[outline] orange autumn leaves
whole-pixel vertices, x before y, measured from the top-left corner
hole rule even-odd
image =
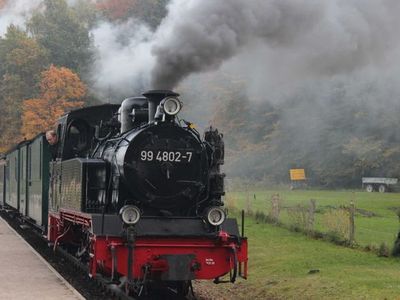
[[[22,106],[22,133],[25,138],[30,139],[39,133],[47,130],[53,128],[58,118],[68,111],[82,107],[84,103],[82,99],[86,93],[86,86],[82,83],[77,74],[67,68],[61,67],[59,68],[51,65],[49,69],[41,73],[40,94],[38,98],[25,100]]]

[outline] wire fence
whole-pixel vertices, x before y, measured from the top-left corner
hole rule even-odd
[[[260,199],[256,200],[256,194],[251,195],[246,188],[244,206],[238,207],[236,199],[228,199],[228,207],[234,210],[243,208],[248,216],[254,217],[256,221],[260,222],[273,224],[296,232],[300,232],[314,238],[319,238],[328,240],[336,244],[354,247],[359,247],[369,251],[375,251],[381,256],[388,256],[392,253],[388,242],[359,244],[357,240],[357,232],[368,235],[368,231],[375,231],[374,235],[389,234],[376,228],[376,230],[360,226],[356,228],[356,214],[374,214],[357,208],[354,200],[350,200],[347,205],[343,205],[336,207],[318,207],[318,200],[312,199],[300,204],[293,204],[286,206],[284,200],[279,193],[274,193],[268,199],[264,199],[265,205],[261,210],[257,204],[257,209],[253,209],[253,203],[259,203]],[[391,244],[398,244],[400,249],[400,238],[396,242],[394,237]]]

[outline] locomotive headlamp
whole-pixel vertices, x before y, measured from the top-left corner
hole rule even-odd
[[[222,224],[225,221],[226,217],[226,212],[220,207],[213,207],[209,209],[208,209],[206,214],[206,218],[209,224],[213,225],[214,226],[218,226]]]
[[[139,208],[133,205],[126,205],[121,208],[120,213],[119,211],[122,221],[127,225],[134,225],[139,221],[140,217],[140,212]]]
[[[170,97],[165,99],[164,99],[162,104],[164,112],[168,115],[173,116],[177,114],[181,110],[182,106],[181,102],[176,98]]]

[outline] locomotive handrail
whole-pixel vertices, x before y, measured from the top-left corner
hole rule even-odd
[[[55,252],[58,245],[60,239],[66,235],[69,231],[71,227],[71,225],[68,226],[68,227],[61,235],[57,236],[57,237],[54,243],[53,250]]]

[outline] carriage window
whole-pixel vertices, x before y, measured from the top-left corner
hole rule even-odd
[[[5,174],[6,180],[9,180],[9,167],[8,160],[6,160],[5,165]]]
[[[41,155],[41,148],[40,141],[39,143],[35,143],[34,156],[35,154],[34,161],[35,172],[34,174],[35,178],[33,179],[37,180],[40,180],[41,174],[41,167],[39,158]]]
[[[20,177],[23,181],[25,179],[25,175],[24,166],[25,168],[24,152],[25,151],[21,150],[20,163]]]
[[[32,178],[32,156],[31,156],[32,154],[32,150],[31,146],[32,148],[31,144],[28,148],[28,180],[31,180]]]
[[[15,165],[14,168],[15,176],[15,180],[18,180],[17,176],[18,174],[18,170],[17,157],[15,157],[14,160]]]

